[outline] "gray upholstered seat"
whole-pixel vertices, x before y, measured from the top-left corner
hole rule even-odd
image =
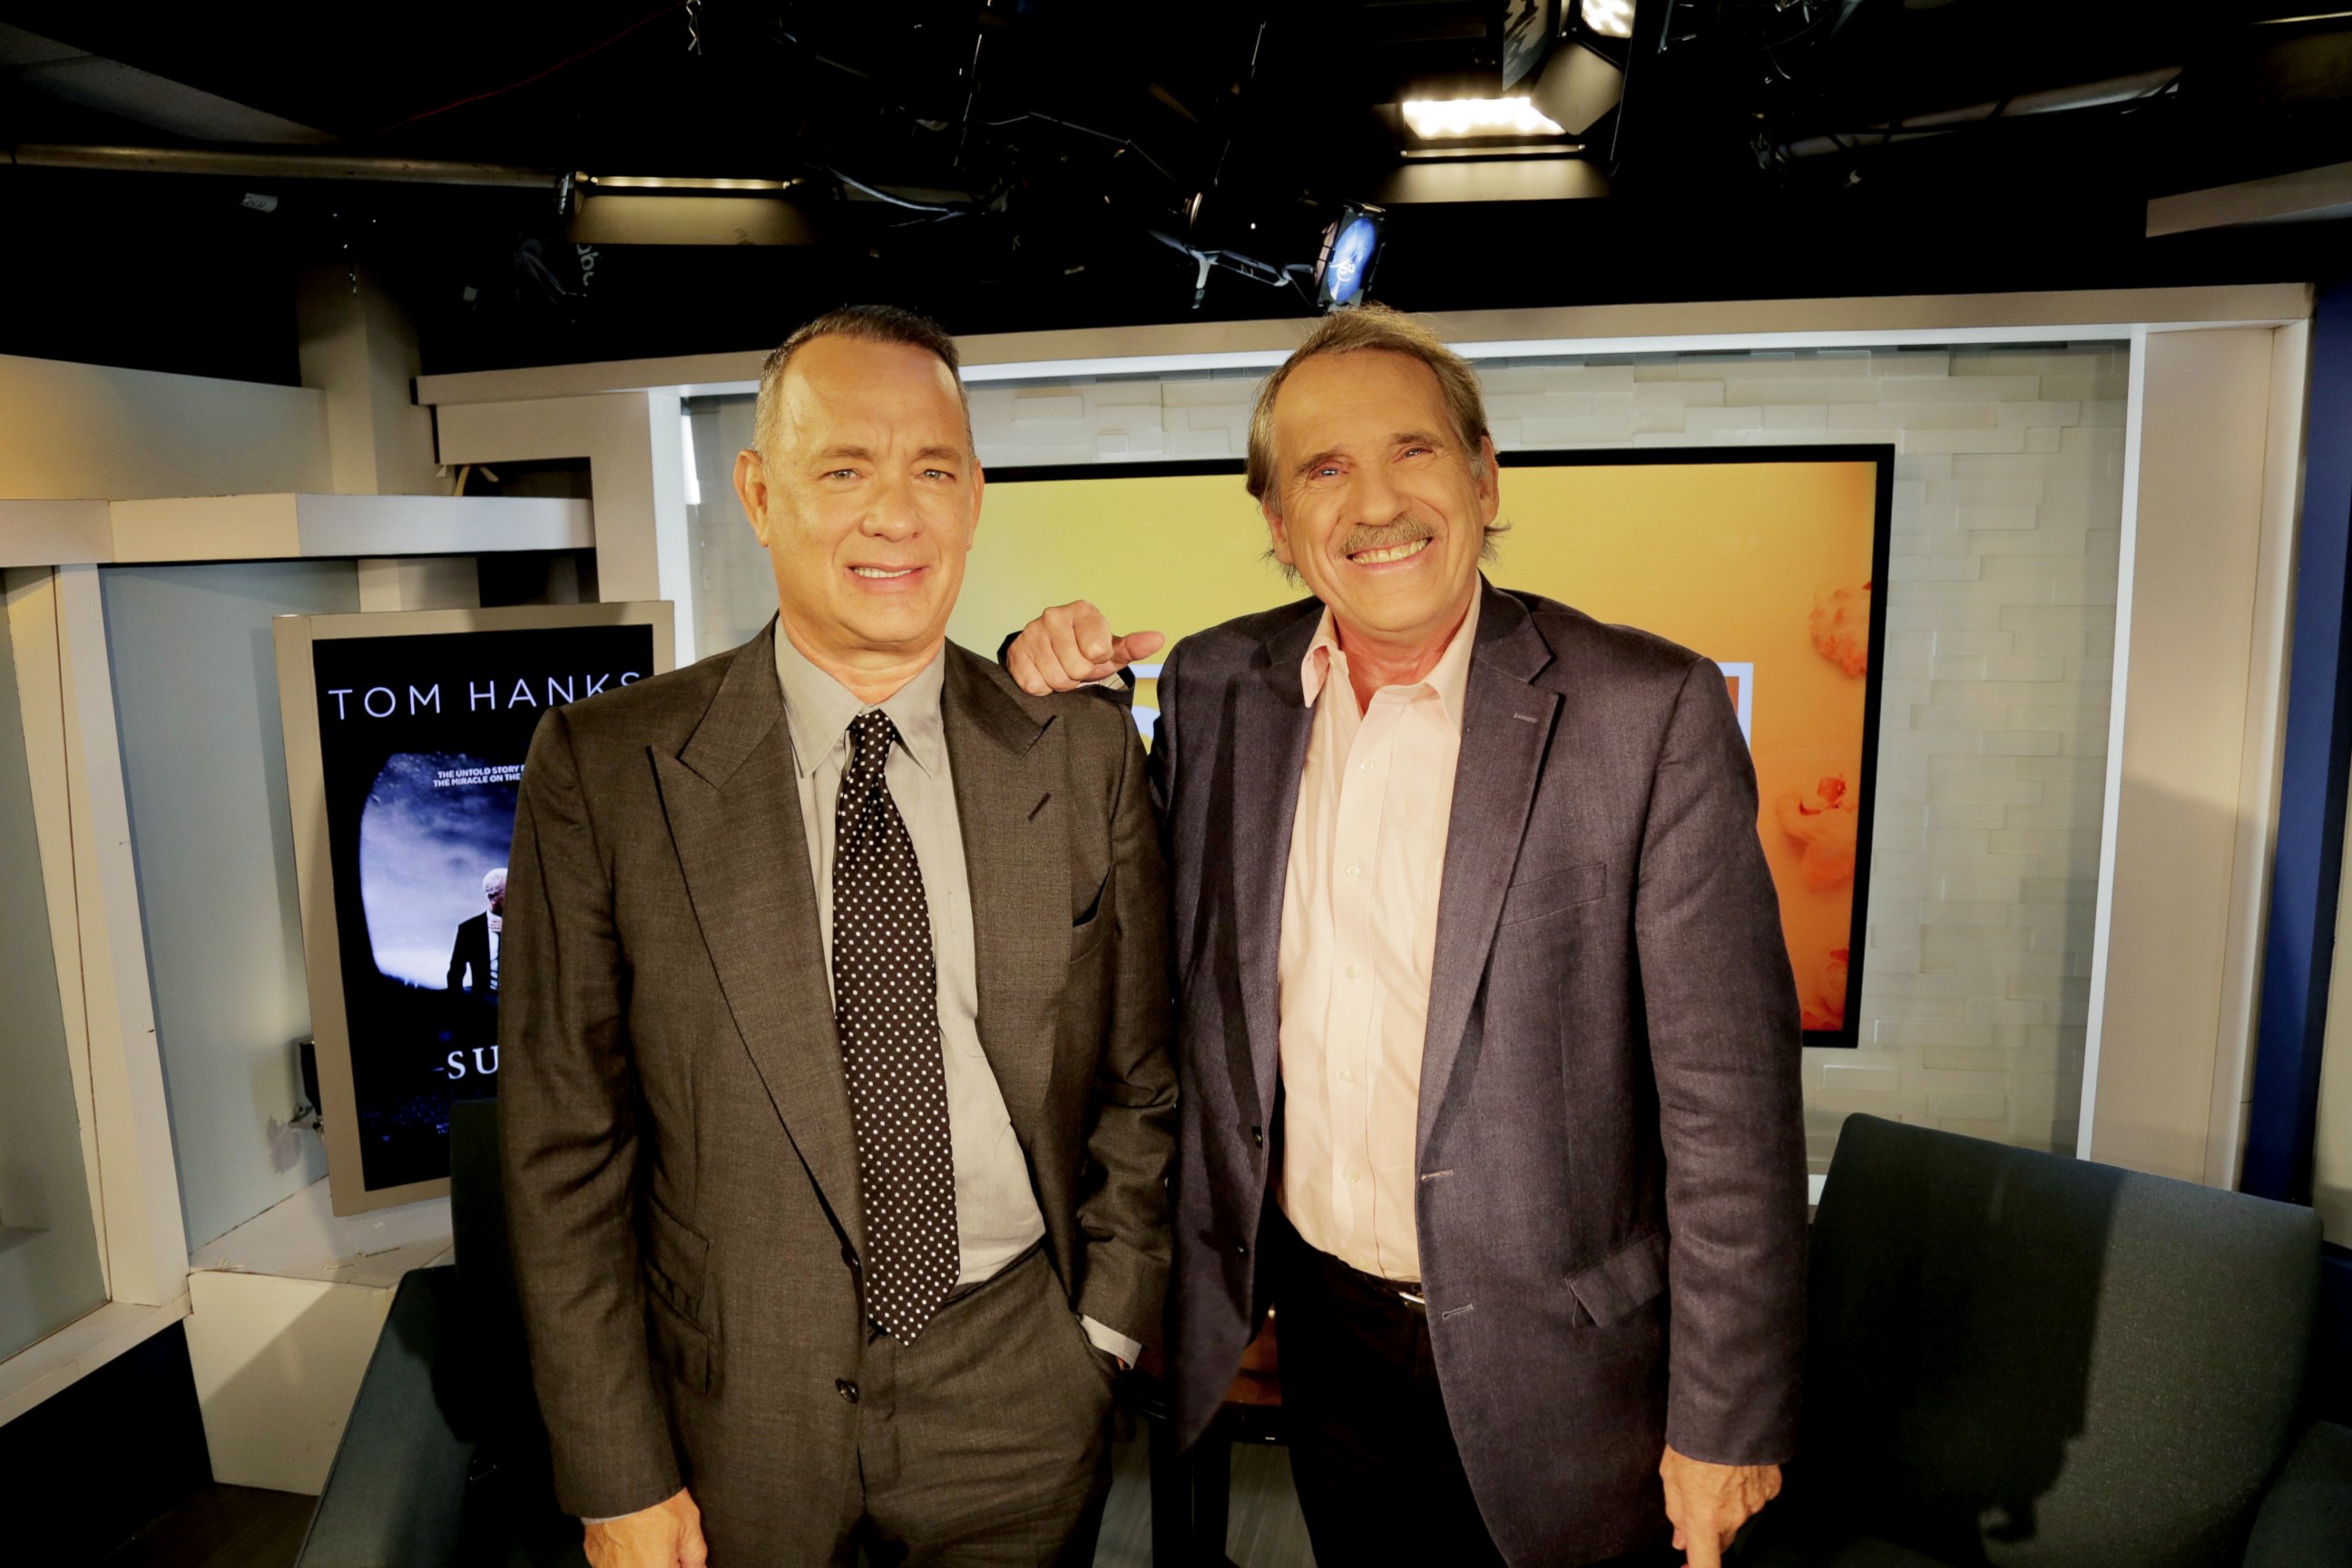
[[[1748,1561],[1858,1567],[1921,1563],[2062,1568],[2189,1568],[2241,1563],[2264,1496],[2303,1433],[2300,1405],[2318,1290],[2320,1228],[2312,1210],[1857,1115],[1846,1122],[1812,1229],[1804,1448],[1781,1516],[1763,1522]],[[2293,1537],[2294,1519],[2265,1520],[2266,1533]],[[2323,1493],[2331,1439],[2315,1439]],[[2352,1535],[2343,1535],[2332,1562],[2352,1563]]]

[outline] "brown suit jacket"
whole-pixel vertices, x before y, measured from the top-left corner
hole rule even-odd
[[[854,1146],[770,625],[742,648],[547,715],[533,742],[520,795],[506,912],[500,1106],[515,1271],[562,1507],[589,1517],[634,1511],[690,1484],[712,1540],[756,1561],[793,1560],[801,1531],[829,1542],[856,1484],[851,1408],[835,1385],[856,1375],[866,1336],[856,1262],[864,1241]],[[1053,1262],[1076,1310],[1139,1339],[1157,1341],[1170,1254],[1164,1187],[1176,1094],[1168,1046],[1165,880],[1139,744],[1125,712],[1089,695],[1032,699],[993,667],[950,644],[942,701],[975,919],[981,1037],[1029,1166]]]
[[[1664,1531],[1656,1465],[1664,1441],[1701,1460],[1756,1464],[1789,1458],[1794,1439],[1805,1211],[1798,1005],[1757,825],[1754,775],[1718,668],[1687,650],[1540,598],[1483,587],[1441,891],[1418,1112],[1416,1220],[1433,1348],[1448,1420],[1489,1532],[1513,1564],[1580,1563],[1647,1546]],[[1322,607],[1310,600],[1188,637],[1164,666],[1151,766],[1170,841],[1183,1080],[1170,1362],[1177,1436],[1189,1442],[1213,1415],[1265,1303],[1258,1252],[1279,1123],[1278,943],[1287,855],[1311,720],[1299,673]]]

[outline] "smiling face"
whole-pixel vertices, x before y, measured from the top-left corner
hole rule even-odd
[[[1442,647],[1467,609],[1499,497],[1497,468],[1490,441],[1466,446],[1452,422],[1435,373],[1415,357],[1382,348],[1314,355],[1298,363],[1282,384],[1272,410],[1273,472],[1263,502],[1277,560],[1295,569],[1339,621],[1342,641],[1370,642],[1394,650]]]
[[[983,484],[954,374],[935,354],[916,346],[825,335],[799,346],[782,371],[773,437],[766,452],[747,448],[737,460],[737,491],[774,568],[782,628],[803,653],[856,689],[855,675],[912,674],[937,650],[957,597],[978,519]]]

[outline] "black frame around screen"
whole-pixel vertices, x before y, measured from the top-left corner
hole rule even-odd
[[[1876,784],[1882,713],[1888,569],[1890,562],[1895,447],[1886,443],[1771,444],[1696,447],[1665,446],[1626,448],[1521,449],[1496,454],[1502,468],[1685,466],[1701,464],[1868,463],[1874,467],[1869,646],[1853,895],[1849,942],[1847,1013],[1842,1030],[1804,1030],[1803,1043],[1807,1047],[1851,1048],[1860,1045],[1862,992],[1865,967],[1869,881],[1876,811]],[[986,469],[990,484],[1155,477],[1244,476],[1244,461],[1228,458],[1160,461],[1148,459],[1063,465],[1025,465]]]

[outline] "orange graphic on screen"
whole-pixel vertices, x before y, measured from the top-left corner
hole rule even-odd
[[[1781,830],[1805,848],[1801,865],[1807,888],[1830,890],[1852,879],[1854,871],[1858,827],[1858,801],[1851,795],[1844,777],[1833,774],[1822,778],[1811,793],[1784,793],[1773,805]]]

